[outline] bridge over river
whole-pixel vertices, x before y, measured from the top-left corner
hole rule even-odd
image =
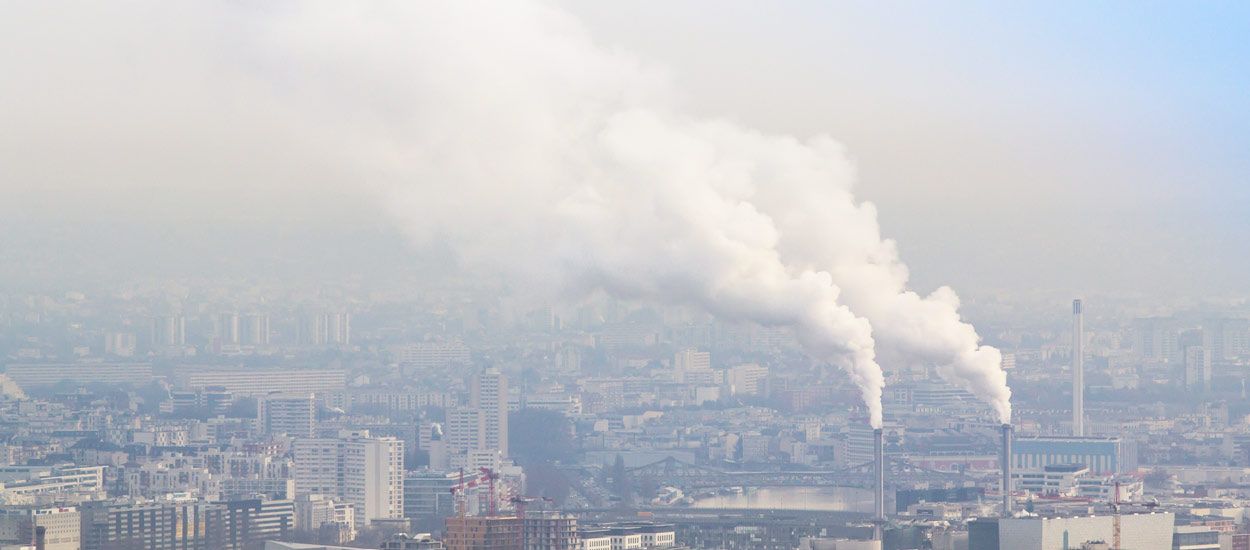
[[[872,488],[874,464],[870,462],[842,469],[832,470],[787,470],[783,469],[759,471],[726,470],[687,463],[672,456],[652,463],[626,470],[632,483],[648,482],[680,488],[687,492],[703,489],[734,487],[795,486],[818,487],[845,487]],[[888,457],[886,476],[887,485],[897,488],[924,485],[934,486],[957,485],[974,480],[965,474],[938,471],[917,466],[902,458]]]

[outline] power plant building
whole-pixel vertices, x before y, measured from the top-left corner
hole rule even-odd
[[[1011,468],[1018,472],[1042,472],[1047,465],[1076,464],[1087,466],[1091,473],[1098,475],[1129,472],[1137,468],[1136,448],[1133,442],[1116,437],[1015,437],[1013,443]]]
[[[978,520],[969,525],[969,550],[1066,550],[1083,547],[1087,544],[1101,543],[1116,548],[1139,550],[1172,550],[1175,516],[1171,513],[1151,513],[1147,514],[1124,514],[1118,517],[1119,527],[1119,544],[1115,546],[1117,517],[1112,515],[1069,517],[990,518]]]

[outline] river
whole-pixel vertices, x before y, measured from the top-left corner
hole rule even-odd
[[[806,487],[774,486],[746,488],[742,494],[723,494],[697,497],[691,507],[698,508],[770,509],[780,509],[822,511],[839,511],[872,513],[874,501],[872,490],[843,487]]]

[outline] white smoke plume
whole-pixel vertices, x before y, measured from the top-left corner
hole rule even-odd
[[[997,350],[981,345],[973,328],[960,320],[956,295],[945,287],[924,298],[906,290],[907,273],[891,241],[881,237],[874,206],[853,197],[854,170],[838,143],[825,136],[803,139],[762,133],[725,120],[705,120],[685,115],[664,74],[625,53],[595,44],[577,20],[550,6],[529,2],[308,2],[253,5],[127,4],[106,8],[30,5],[1,27],[51,67],[27,65],[32,53],[0,59],[33,84],[0,94],[0,103],[23,106],[5,118],[36,128],[42,115],[60,120],[76,145],[49,162],[38,152],[62,147],[63,134],[30,132],[0,156],[14,178],[60,177],[116,185],[198,185],[277,186],[297,192],[353,191],[378,197],[390,215],[416,240],[449,242],[471,269],[490,270],[576,295],[600,289],[618,296],[695,306],[726,319],[792,327],[811,355],[839,364],[859,388],[873,426],[880,426],[884,376],[875,359],[878,344],[914,361],[938,364],[943,375],[991,403],[1005,422],[1010,418],[1009,392]],[[48,73],[76,75],[82,97],[40,91]],[[58,34],[56,25],[30,25],[41,18],[67,18],[78,22]],[[81,55],[61,55],[66,43],[79,45]],[[73,166],[50,171],[39,162]]]

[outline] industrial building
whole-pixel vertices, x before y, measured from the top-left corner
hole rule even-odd
[[[1110,547],[1137,550],[1172,550],[1175,516],[1171,513],[1156,513],[1067,517],[1040,517],[984,518],[969,523],[969,550],[1064,550],[1079,548],[1088,543],[1104,543]]]
[[[1017,437],[1013,438],[1012,469],[1017,472],[1041,472],[1047,466],[1063,464],[1079,464],[1088,467],[1091,473],[1101,475],[1129,472],[1137,468],[1136,449],[1134,442],[1115,437],[1042,437]]]

